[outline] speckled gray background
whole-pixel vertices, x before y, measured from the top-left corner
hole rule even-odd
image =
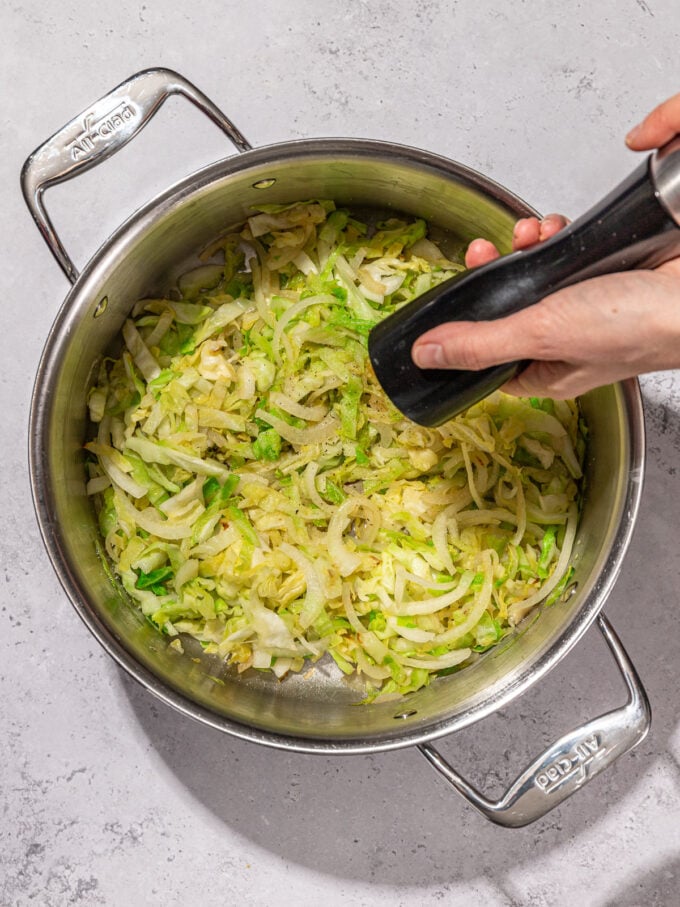
[[[26,428],[30,391],[43,342],[67,286],[25,211],[17,183],[21,163],[32,149],[73,115],[133,72],[150,65],[174,66],[216,100],[256,146],[306,135],[366,136],[420,146],[472,165],[517,192],[540,209],[576,215],[632,168],[635,157],[623,146],[623,135],[652,105],[680,89],[680,11],[676,0],[515,1],[475,0],[223,2],[86,2],[0,0],[2,33],[1,184],[3,360],[0,377],[2,428],[2,602],[0,606],[0,904],[5,905],[319,905],[571,905],[632,907],[680,904],[680,632],[679,628],[680,374],[649,376],[643,382],[649,433],[647,477],[639,523],[621,577],[605,608],[642,674],[654,708],[654,728],[644,743],[547,818],[524,830],[505,831],[489,825],[443,785],[416,751],[341,759],[285,754],[228,738],[184,720],[146,694],[118,670],[81,625],[51,571],[34,523],[26,466]],[[230,151],[218,131],[180,101],[171,101],[137,141],[105,166],[49,193],[50,210],[76,263],[82,263],[132,209],[174,180]],[[491,792],[499,790],[539,748],[586,717],[621,703],[625,692],[601,639],[594,629],[542,684],[495,716],[447,740],[441,748],[464,773]]]

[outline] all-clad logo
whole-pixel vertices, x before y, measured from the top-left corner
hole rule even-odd
[[[548,794],[564,783],[571,779],[576,779],[580,782],[585,781],[588,775],[588,767],[595,758],[605,753],[605,748],[596,734],[575,746],[568,754],[555,761],[534,778],[534,782],[539,789]]]
[[[79,161],[87,157],[95,151],[98,143],[124,128],[126,124],[136,116],[136,111],[133,105],[128,101],[121,101],[117,106],[104,115],[98,118],[93,114],[87,114],[83,119],[83,132],[78,136],[67,146],[74,161]]]

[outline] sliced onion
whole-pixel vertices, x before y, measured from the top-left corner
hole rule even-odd
[[[198,577],[199,561],[195,559],[187,559],[179,568],[175,576],[174,585],[175,590],[178,594],[182,586],[194,579]]]
[[[191,523],[163,519],[155,508],[149,507],[140,511],[132,504],[123,492],[118,492],[116,496],[116,504],[119,518],[123,521],[139,527],[153,535],[163,539],[172,540],[187,538],[192,535],[192,527]]]
[[[535,524],[544,525],[563,524],[567,522],[567,516],[563,510],[545,511],[527,504],[526,509],[526,517]]]
[[[361,623],[352,603],[352,596],[350,584],[343,581],[342,590],[342,599],[347,618],[352,628],[358,634],[363,635],[372,632],[367,630],[365,626]],[[386,655],[387,653],[387,647],[384,647]]]
[[[357,270],[357,276],[365,288],[371,292],[380,296],[384,297],[387,289],[375,267],[370,265],[364,265]]]
[[[526,531],[527,521],[527,512],[523,486],[521,480],[518,476],[515,486],[517,493],[516,497],[517,519],[517,528],[511,540],[511,544],[515,545],[519,545]]]
[[[318,424],[304,429],[297,428],[290,425],[282,419],[261,409],[257,409],[255,416],[270,424],[283,438],[293,444],[301,446],[320,443],[333,437],[339,431],[339,420],[331,413]]]
[[[281,358],[280,352],[281,340],[285,338],[284,331],[288,324],[303,311],[311,306],[323,304],[328,305],[337,304],[338,300],[329,294],[321,294],[308,297],[292,305],[284,311],[282,315],[277,319],[272,340],[272,348],[276,357],[280,360]],[[288,355],[292,358],[291,350]]]
[[[443,566],[451,576],[456,572],[448,545],[448,540],[449,526],[452,522],[455,526],[455,517],[448,506],[442,510],[437,516],[433,522],[432,527],[432,540],[437,554],[442,562]]]
[[[578,512],[576,507],[572,506],[568,515],[566,529],[561,551],[550,578],[544,583],[540,589],[523,601],[515,603],[509,607],[509,619],[511,624],[516,624],[537,604],[545,599],[561,580],[568,566],[571,557],[578,521]]]
[[[517,523],[517,516],[512,512],[503,508],[484,508],[477,510],[469,510],[458,512],[456,519],[459,526],[465,526],[482,525],[486,524],[493,525],[502,522]]]
[[[469,445],[472,449],[479,450],[489,453],[494,452],[495,441],[493,436],[488,429],[484,430],[478,425],[479,431],[459,420],[454,420],[446,425],[445,432],[452,437],[461,442],[465,451],[465,445]]]
[[[399,604],[395,602],[384,602],[384,611],[395,616],[413,616],[437,613],[462,598],[467,594],[475,575],[473,571],[465,571],[461,576],[457,586],[447,594],[423,600],[403,602]]]
[[[451,667],[463,662],[471,656],[471,649],[467,648],[454,650],[440,656],[427,658],[407,657],[402,657],[398,660],[404,665],[415,668],[422,668],[430,670],[441,670],[445,668]]]
[[[320,615],[324,607],[325,599],[321,580],[313,563],[296,548],[288,543],[282,543],[278,546],[278,550],[285,554],[297,565],[304,575],[306,584],[306,592],[304,604],[299,616],[299,622],[303,629],[307,629]]]
[[[404,591],[407,583],[419,586],[427,589],[431,591],[444,592],[450,591],[458,586],[460,579],[453,580],[449,582],[439,582],[434,580],[430,577],[423,577],[411,572],[405,570],[403,566],[399,565],[395,571],[395,580],[394,597],[397,604],[402,604],[404,597]]]
[[[176,465],[200,475],[209,475],[224,479],[230,475],[230,469],[214,460],[189,454],[168,445],[154,442],[134,435],[127,440],[126,445],[146,461],[163,465]]]
[[[124,472],[107,456],[99,454],[99,462],[110,480],[136,499],[144,497],[147,493],[148,489],[144,486],[134,480]]]
[[[318,462],[312,460],[307,465],[303,473],[303,480],[305,489],[309,498],[319,509],[325,513],[331,513],[335,510],[334,505],[329,504],[322,499],[316,487],[316,476],[320,467]]]
[[[481,510],[485,509],[485,505],[478,489],[476,483],[469,452],[469,445],[466,443],[462,443],[461,448],[463,455],[470,493],[478,509]]]
[[[435,636],[434,632],[425,630],[417,627],[413,628],[400,625],[396,617],[387,616],[387,625],[395,632],[399,635],[408,640],[419,643],[425,643],[431,641]]]
[[[295,401],[285,394],[277,391],[272,391],[269,396],[270,403],[296,417],[309,421],[317,422],[324,418],[328,412],[328,407],[321,404],[310,406],[305,406]]]
[[[362,562],[361,556],[349,550],[343,540],[343,534],[351,522],[351,514],[356,507],[356,501],[350,498],[344,501],[333,514],[329,522],[326,539],[328,551],[341,576],[346,577],[359,568]]]
[[[493,586],[493,570],[490,556],[486,552],[482,557],[483,564],[479,566],[484,575],[484,580],[480,589],[476,594],[472,604],[463,622],[436,636],[433,641],[435,645],[449,644],[464,636],[476,626],[491,601]]]

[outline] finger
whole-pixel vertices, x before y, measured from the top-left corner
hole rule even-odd
[[[565,362],[552,362],[534,361],[501,388],[504,392],[515,396],[530,397],[549,397],[553,399],[570,399],[581,395],[599,385],[607,383],[606,377],[603,379],[594,374],[585,374],[581,368]]]
[[[471,268],[479,266],[500,257],[500,253],[493,243],[484,239],[475,239],[470,244],[465,255],[465,263],[466,267]]]
[[[518,250],[526,249],[552,237],[569,223],[567,218],[559,214],[550,214],[540,220],[534,217],[521,219],[516,223],[513,235],[513,249]]]
[[[539,237],[540,241],[544,241],[555,235],[566,226],[568,225],[569,221],[565,216],[558,214],[550,214],[541,220],[539,228]]]
[[[626,137],[626,143],[632,150],[649,150],[663,145],[680,132],[680,92],[657,106],[645,117],[643,121],[632,129]]]
[[[561,214],[550,214],[540,221],[535,217],[520,219],[515,225],[513,233],[513,250],[524,249],[550,238],[566,226],[570,221]],[[484,239],[475,239],[470,244],[465,255],[465,267],[472,268],[485,264],[501,256],[494,244]]]
[[[517,251],[534,245],[539,242],[540,236],[540,223],[537,217],[531,217],[518,220],[515,225],[513,232],[513,249]]]

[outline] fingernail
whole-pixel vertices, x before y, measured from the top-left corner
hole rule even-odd
[[[440,368],[445,367],[444,349],[439,344],[431,343],[426,343],[417,346],[413,351],[413,359],[416,365],[421,368]]]
[[[635,139],[641,130],[641,124],[638,124],[630,130],[625,139],[626,144],[630,144],[630,143],[635,141]]]

